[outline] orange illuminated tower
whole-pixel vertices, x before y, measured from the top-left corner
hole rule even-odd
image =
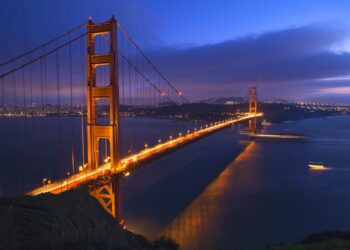
[[[95,24],[90,19],[87,25],[87,45],[88,49],[87,64],[87,136],[88,147],[87,149],[88,157],[88,169],[93,170],[99,167],[101,156],[99,152],[99,140],[106,140],[109,142],[110,152],[111,176],[101,184],[92,190],[90,190],[92,195],[96,198],[107,211],[120,222],[122,221],[121,217],[120,186],[121,178],[120,174],[116,174],[116,170],[120,163],[119,121],[119,97],[118,74],[117,28],[117,21],[113,18],[105,23]],[[98,118],[97,108],[99,100],[105,100],[109,102],[109,124],[99,125]],[[97,67],[109,67],[109,86],[99,86],[97,74]],[[109,51],[106,52],[96,53],[95,45],[96,37],[103,35],[109,39]]]
[[[249,113],[252,114],[257,114],[257,87],[255,86],[250,86],[249,89]],[[256,130],[257,126],[257,123],[256,118],[254,119],[250,119],[249,122],[249,129],[252,130]]]

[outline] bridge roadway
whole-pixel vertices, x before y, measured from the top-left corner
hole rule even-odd
[[[140,167],[151,161],[155,160],[168,153],[184,146],[194,141],[219,130],[239,122],[263,116],[263,113],[259,113],[253,114],[247,113],[240,117],[215,123],[211,126],[206,127],[197,130],[191,133],[188,133],[156,145],[152,147],[146,148],[135,154],[122,159],[119,166],[115,170],[111,169],[110,163],[106,163],[93,170],[83,170],[78,173],[65,178],[37,188],[27,193],[29,195],[33,195],[33,196],[48,192],[56,194],[75,188],[82,184],[92,181],[100,177],[115,173],[127,173],[135,168]]]

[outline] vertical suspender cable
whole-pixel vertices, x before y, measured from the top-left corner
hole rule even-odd
[[[44,86],[43,88],[44,83],[43,80],[44,82],[43,75],[43,60],[41,57],[40,62],[40,87],[41,103],[41,110],[43,113],[44,101],[44,90],[43,92]]]
[[[70,93],[70,114],[71,132],[71,152],[72,172],[73,176],[75,173],[75,168],[74,149],[74,130],[73,111],[73,85],[72,66],[72,45],[70,42],[69,47],[69,75]],[[72,35],[69,32],[69,40],[71,40],[70,36]]]
[[[40,62],[40,87],[41,103],[40,112],[42,113],[46,112],[44,110],[44,97],[43,86],[44,82],[43,75],[43,60],[41,57]],[[44,142],[42,146],[41,144],[42,151],[42,155],[44,155],[46,156],[46,151],[48,150],[45,144],[46,144],[46,137],[45,132],[46,134],[45,128],[45,124],[46,122],[41,119],[39,121],[43,131],[44,131]],[[43,172],[44,170],[43,176],[46,176],[47,173],[47,165],[45,161],[43,161]],[[46,161],[46,157],[44,157],[44,158]],[[46,178],[48,177],[44,177]]]
[[[5,122],[4,118],[5,120],[4,116],[6,112],[5,111],[4,93],[4,78],[1,78],[1,84],[0,88],[1,94],[1,101],[0,114],[2,122],[1,121],[2,126],[0,127],[2,127],[2,131],[6,131],[6,126],[4,120]]]
[[[30,92],[30,103],[31,111],[31,115],[33,115],[33,95],[32,80],[32,66],[30,63],[29,68],[29,76]],[[29,55],[29,62],[31,59],[31,52]]]
[[[25,68],[22,68],[22,86],[23,94],[22,92],[23,96],[23,107],[25,111],[27,107],[26,106],[26,92],[25,77]]]
[[[56,53],[56,86],[57,102],[56,113],[57,111],[56,117],[57,115],[57,123],[58,141],[59,139],[57,154],[58,159],[59,167],[61,171],[61,175],[64,171],[61,170],[64,170],[62,162],[62,145],[61,128],[61,124],[60,113],[61,109],[60,94],[60,59],[59,50],[57,50]],[[57,40],[57,49],[59,46],[59,40]]]
[[[46,163],[46,178],[49,180],[51,178],[50,173],[50,168],[48,164],[49,160],[49,151],[48,134],[48,130],[49,124],[48,117],[46,117],[45,121],[44,138],[45,136],[44,144],[46,149],[45,153]],[[45,104],[44,111],[47,116],[48,112],[48,108],[47,89],[47,76],[46,72],[47,68],[47,61],[45,56],[43,60],[44,64],[44,69],[43,67],[44,75],[43,73],[44,82]],[[46,54],[46,44],[43,48],[44,54]]]
[[[131,109],[131,67],[129,63],[128,70],[128,87],[129,89],[128,100],[129,98],[128,103],[129,109]],[[132,154],[132,133],[129,134],[130,138],[129,153]],[[128,44],[128,57],[129,59],[131,54],[130,43],[128,43]],[[131,118],[129,118],[129,121],[132,125],[132,121]]]
[[[57,102],[57,114],[60,114],[60,109],[61,111],[60,104],[60,63],[59,50],[57,50],[56,53],[56,84]],[[59,47],[59,39],[57,42],[57,47]]]
[[[124,45],[124,37],[122,33],[121,34],[120,36],[121,40],[121,48],[122,52],[120,56],[121,56],[121,65],[122,89],[122,105],[120,105],[120,108],[126,108],[125,95],[125,62],[123,58],[124,52],[125,54]],[[124,151],[125,153],[126,145],[126,139],[125,141],[126,135],[125,137],[126,129],[126,125],[125,127],[126,118],[124,114],[124,117],[121,116],[121,119],[123,119],[123,122],[124,126],[119,126],[124,130],[120,133],[121,135],[122,148]],[[127,110],[124,110],[124,113],[125,115]]]
[[[32,117],[34,115],[33,104],[33,90],[32,73],[32,64],[30,64],[29,67],[29,76],[30,94],[30,106],[31,114],[29,118],[29,126],[30,134],[33,134],[33,130]],[[30,140],[30,146],[28,147],[29,155],[31,155],[32,145],[32,140]],[[31,61],[31,53],[29,53],[29,61]],[[27,136],[26,140],[27,142],[29,137],[27,133],[28,138]]]
[[[17,103],[16,88],[16,72],[13,72],[13,87],[14,103],[14,112],[17,113]],[[13,63],[13,68],[15,68],[15,63]]]
[[[5,110],[5,78],[2,78],[2,87],[1,85],[2,93],[2,105]]]
[[[22,70],[22,80],[23,98],[23,107],[26,113],[28,112],[28,108],[26,102],[26,89],[25,72],[25,67],[23,67]],[[28,120],[27,115],[25,115],[24,122],[25,126],[24,129],[24,133],[23,142],[25,146],[27,136],[28,128]]]

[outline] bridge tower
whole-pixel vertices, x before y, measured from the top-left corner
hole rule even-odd
[[[252,114],[256,114],[257,112],[257,87],[255,86],[250,86],[249,89],[249,113]],[[249,130],[251,130],[255,131],[257,127],[257,122],[256,118],[249,120]]]
[[[87,24],[87,46],[88,50],[87,61],[87,139],[88,145],[87,149],[88,157],[88,170],[93,170],[99,167],[100,154],[99,151],[99,142],[101,139],[108,140],[110,148],[110,153],[111,175],[107,179],[100,183],[94,188],[90,192],[101,204],[107,212],[108,212],[120,223],[122,222],[121,211],[121,200],[120,196],[121,190],[121,174],[116,174],[116,170],[120,163],[119,121],[119,96],[118,73],[117,29],[117,22],[114,17],[105,23],[98,24],[94,24],[91,18]],[[102,99],[109,101],[109,125],[98,125],[98,118],[97,103]],[[102,54],[96,53],[95,42],[95,38],[101,35],[108,35],[110,47],[108,52]],[[103,87],[98,85],[96,74],[96,69],[101,66],[109,66],[109,85]]]

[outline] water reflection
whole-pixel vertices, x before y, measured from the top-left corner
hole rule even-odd
[[[215,242],[212,242],[208,239],[217,239],[219,234],[226,234],[224,227],[220,226],[225,222],[225,215],[222,211],[222,208],[227,201],[225,197],[225,193],[232,192],[232,175],[236,172],[236,167],[239,163],[244,161],[253,154],[257,146],[256,142],[251,142],[239,156],[213,181],[180,215],[173,220],[161,234],[175,239],[182,247],[181,249],[215,249]]]

